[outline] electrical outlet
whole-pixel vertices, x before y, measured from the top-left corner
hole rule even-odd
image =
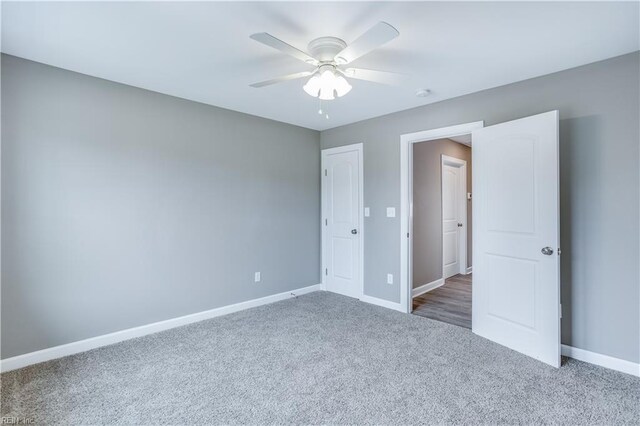
[[[366,217],[370,217],[370,209],[369,207],[365,207],[364,210],[364,216]]]
[[[393,284],[393,274],[387,274],[387,284]]]
[[[396,216],[396,212],[394,207],[387,207],[386,212],[386,216],[389,217],[394,217]]]
[[[259,272],[255,272],[254,277],[254,282],[256,282],[256,283],[261,281],[261,273]]]

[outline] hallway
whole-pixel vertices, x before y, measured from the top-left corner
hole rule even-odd
[[[472,309],[472,274],[465,275],[457,274],[445,280],[445,284],[440,287],[413,299],[413,314],[471,329]]]

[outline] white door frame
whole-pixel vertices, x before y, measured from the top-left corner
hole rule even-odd
[[[484,121],[479,121],[458,125],[400,135],[400,166],[401,170],[400,183],[400,272],[400,304],[403,312],[411,313],[412,309],[411,280],[412,276],[411,265],[412,230],[413,208],[412,183],[413,178],[412,161],[413,154],[411,149],[413,144],[433,140],[460,136],[470,134],[473,130],[484,127]]]
[[[459,265],[458,272],[463,275],[467,275],[467,240],[468,236],[467,225],[467,161],[442,154],[441,159],[441,176],[444,169],[442,166],[446,165],[456,167],[460,170],[460,184],[457,203],[460,209],[460,221],[462,224],[462,232],[459,232],[458,239],[458,257]],[[442,243],[443,259],[443,280],[444,278],[444,238]],[[444,182],[441,178],[441,194],[444,194]],[[445,207],[441,204],[441,211]]]
[[[352,151],[357,151],[358,155],[359,169],[358,201],[359,221],[360,222],[358,231],[360,236],[359,241],[359,248],[360,252],[359,267],[360,271],[359,278],[359,299],[362,299],[364,292],[364,215],[363,186],[364,182],[363,171],[364,167],[363,160],[363,143],[357,143],[355,144],[347,145],[331,148],[321,150],[321,233],[321,264],[322,290],[326,290],[326,264],[325,253],[327,233],[327,229],[325,225],[325,220],[327,216],[325,213],[326,202],[325,197],[325,160],[328,155]]]

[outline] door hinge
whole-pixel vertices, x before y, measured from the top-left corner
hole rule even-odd
[[[328,275],[328,268],[325,268],[325,275]]]
[[[559,312],[560,310],[559,314],[561,320],[562,318],[562,304],[560,304],[559,307]]]
[[[329,225],[328,224],[328,221],[325,217],[325,226]]]
[[[408,232],[407,234],[407,238],[409,238],[410,234]]]
[[[327,176],[327,169],[324,170],[324,175]]]

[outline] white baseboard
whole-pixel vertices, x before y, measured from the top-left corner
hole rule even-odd
[[[420,286],[412,289],[412,297],[414,298],[435,289],[443,285],[444,285],[445,281],[443,277],[434,281]]]
[[[170,329],[259,306],[268,304],[287,299],[291,297],[322,290],[322,285],[318,284],[243,302],[137,327],[37,351],[5,359],[0,361],[0,371],[4,372],[82,352]],[[562,355],[607,368],[640,377],[640,364],[577,348],[562,344]],[[370,296],[364,295],[360,299],[361,301],[405,313],[407,311],[402,308],[401,304]],[[414,292],[434,283],[430,283],[413,290]]]
[[[466,270],[466,274],[471,274],[472,272],[472,267],[467,267]]]
[[[321,284],[310,286],[238,303],[154,323],[115,332],[25,354],[5,359],[0,361],[0,371],[4,372],[51,360],[105,346],[131,339],[205,320],[251,308],[272,303],[293,297],[321,290]]]
[[[640,364],[625,360],[577,348],[562,344],[561,351],[562,355],[573,358],[577,360],[597,365],[614,370],[640,377]]]
[[[359,300],[363,302],[372,304],[402,312],[406,314],[406,309],[403,308],[400,303],[392,302],[374,297],[365,295],[363,295]]]

